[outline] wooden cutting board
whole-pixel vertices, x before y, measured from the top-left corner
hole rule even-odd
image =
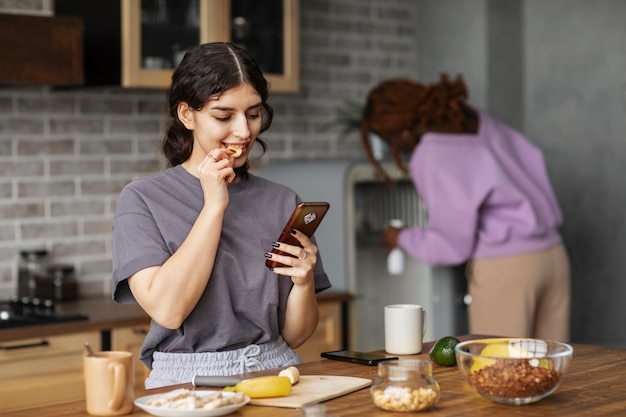
[[[372,380],[365,378],[342,376],[314,375],[302,375],[298,383],[293,386],[291,392],[288,396],[282,397],[258,399],[252,399],[249,404],[256,405],[289,408],[300,408],[307,404],[320,402],[341,396],[371,385]]]

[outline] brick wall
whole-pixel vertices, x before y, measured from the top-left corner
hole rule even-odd
[[[110,230],[117,196],[124,185],[133,179],[149,175],[161,169],[159,150],[165,95],[163,91],[142,91],[113,88],[62,90],[45,87],[22,87],[0,86],[0,300],[15,294],[18,249],[46,247],[56,262],[75,264],[82,295],[109,294],[111,269]],[[346,99],[362,99],[369,89],[381,79],[399,76],[416,77],[417,60],[414,28],[418,6],[412,0],[300,0],[301,20],[301,91],[297,94],[273,94],[270,99],[275,111],[274,125],[265,136],[270,146],[263,163],[276,163],[288,159],[363,158],[356,133],[339,141],[337,131],[328,131],[323,127],[334,118],[336,108]],[[0,0],[0,13],[51,14],[52,0],[26,1]]]

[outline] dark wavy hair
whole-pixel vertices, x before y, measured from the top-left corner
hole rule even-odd
[[[407,130],[412,131],[417,145],[421,138],[416,132],[417,126],[431,132],[450,133],[472,132],[474,128],[472,124],[476,115],[474,110],[467,104],[468,92],[463,78],[459,76],[452,82],[446,74],[441,74],[439,82],[426,85],[406,79],[396,79],[386,80],[377,85],[369,92],[360,127],[362,144],[369,159],[375,168],[377,177],[389,182],[389,177],[373,154],[368,136],[369,132],[374,132],[390,145],[392,155],[396,164],[403,172],[408,172],[399,151],[394,147],[392,138]]]
[[[269,94],[268,89],[268,84],[259,66],[248,52],[232,43],[220,42],[214,42],[200,45],[188,51],[180,64],[173,73],[171,85],[167,93],[168,103],[167,129],[162,143],[162,150],[170,166],[176,166],[187,160],[191,155],[193,148],[193,133],[185,127],[178,117],[178,105],[183,101],[196,110],[201,110],[211,98],[233,88],[247,83],[254,88],[261,98],[262,102],[261,113],[262,123],[260,132],[266,131],[271,125],[273,118],[273,109],[267,102]],[[234,170],[239,178],[246,179],[248,176],[249,162],[243,166]],[[268,145],[258,136],[257,141],[265,153]]]

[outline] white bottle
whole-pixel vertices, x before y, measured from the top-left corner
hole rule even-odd
[[[405,267],[405,256],[403,250],[399,247],[395,247],[389,252],[387,260],[387,267],[389,275],[399,275],[404,273]],[[402,228],[404,224],[402,220],[398,219],[393,219],[389,221],[389,225],[395,228]]]

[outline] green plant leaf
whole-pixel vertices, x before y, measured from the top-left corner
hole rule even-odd
[[[359,132],[361,120],[364,110],[365,104],[361,102],[351,99],[346,99],[341,106],[338,107],[336,111],[336,117],[331,121],[326,123],[321,126],[322,131],[327,131],[335,128],[339,128],[339,140],[342,140],[352,132]]]

